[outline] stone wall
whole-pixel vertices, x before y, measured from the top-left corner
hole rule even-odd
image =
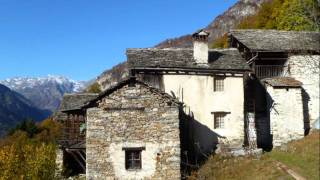
[[[294,55],[289,57],[289,75],[297,80],[301,81],[303,84],[303,88],[304,104],[305,102],[304,109],[305,121],[310,121],[311,127],[319,117],[319,83],[320,85],[319,77],[319,73],[320,73],[319,69],[320,55]]]
[[[180,140],[179,117],[179,109],[177,104],[171,101],[172,99],[157,92],[141,84],[136,84],[134,88],[127,85],[115,91],[101,100],[98,107],[87,109],[87,134],[86,143],[87,179],[181,179],[180,166]],[[122,148],[131,148],[134,147],[146,147],[142,152],[142,170],[125,170],[125,152]]]
[[[270,112],[270,119],[271,133],[273,137],[273,146],[280,146],[285,143],[290,142],[288,141],[299,139],[304,137],[304,130],[303,109],[302,92],[301,88],[275,88],[266,84],[267,94],[268,107],[271,107]]]
[[[56,169],[55,171],[56,177],[60,177],[62,176],[63,168],[63,150],[59,148],[57,149],[56,150]]]

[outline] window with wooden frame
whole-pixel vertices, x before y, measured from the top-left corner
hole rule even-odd
[[[225,77],[221,77],[217,76],[218,77],[214,77],[214,89],[215,93],[217,91],[224,91],[224,81]]]
[[[225,127],[225,121],[227,113],[223,112],[217,112],[213,113],[214,115],[214,129],[221,129]]]
[[[144,147],[141,147],[137,148],[123,148],[123,149],[125,152],[125,166],[126,170],[140,170],[142,167],[142,150],[146,150],[145,149]]]

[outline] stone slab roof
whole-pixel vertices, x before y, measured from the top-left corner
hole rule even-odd
[[[250,29],[246,30],[231,30],[230,35],[236,39],[252,51],[309,51],[313,51],[320,52],[320,32],[312,32],[300,31],[302,32],[294,31],[287,31],[269,30],[265,30]]]
[[[171,48],[167,49],[146,48],[144,49],[127,49],[126,53],[129,66],[134,69],[137,68],[180,68],[191,69],[226,70],[238,70],[242,71],[246,70],[250,70],[249,66],[247,65],[245,61],[241,56],[238,50],[234,48],[226,49],[209,49],[209,63],[206,65],[201,64],[197,64],[193,56],[193,49],[175,49]]]
[[[98,95],[99,94],[87,93],[83,93],[81,94],[65,94],[62,101],[60,105],[59,111],[63,112],[67,111],[76,110],[80,110],[83,105],[87,102],[97,97]]]
[[[136,79],[135,77],[131,77],[119,82],[120,83],[118,83],[104,91],[94,98],[89,101],[86,102],[82,107],[82,109],[90,108],[90,107],[94,106],[96,102],[107,96],[117,90],[129,84],[136,84],[136,83],[140,84],[151,90],[152,92],[157,93],[164,97],[169,99],[174,103],[178,105],[178,106],[182,104],[182,103],[178,101],[179,100],[175,98],[163,91],[160,91],[162,90],[150,86],[141,81],[137,80]]]
[[[265,83],[270,85],[274,87],[300,87],[302,86],[302,82],[299,81],[294,79],[295,78],[287,77],[276,77],[274,78],[268,78],[261,80]]]

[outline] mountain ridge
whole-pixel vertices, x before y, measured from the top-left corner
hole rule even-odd
[[[200,29],[204,29],[210,33],[209,40],[209,44],[213,43],[216,40],[221,37],[231,29],[236,28],[239,22],[246,17],[252,15],[256,13],[260,7],[262,3],[270,1],[271,0],[240,0],[223,13],[214,18],[214,20],[205,27],[199,28]],[[183,35],[179,37],[174,38],[170,38],[161,42],[154,47],[159,48],[192,48],[192,37],[191,33],[186,35]]]
[[[36,121],[40,121],[44,119],[49,116],[50,112],[46,110],[42,110],[35,107],[33,105],[30,101],[20,94],[1,84],[0,85],[0,136],[3,136],[8,130],[24,120],[30,118]]]
[[[17,92],[24,96],[27,99],[36,107],[43,110],[47,110],[52,113],[58,109],[64,93],[75,93],[80,92],[85,89],[85,82],[72,80],[63,76],[57,76],[49,75],[46,77],[18,77],[10,78],[0,81],[0,83]]]

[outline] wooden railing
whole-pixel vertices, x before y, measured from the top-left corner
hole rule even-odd
[[[262,79],[264,78],[279,77],[283,76],[285,66],[281,65],[256,65],[255,68],[255,73],[258,78]]]

